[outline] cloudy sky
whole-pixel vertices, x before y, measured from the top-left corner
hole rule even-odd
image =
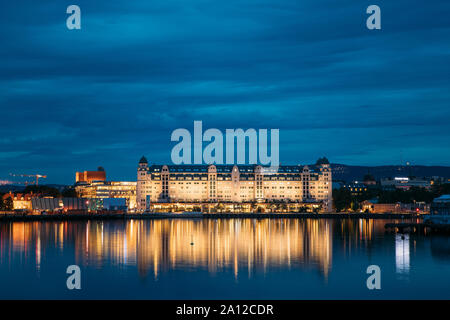
[[[171,133],[178,128],[193,129],[193,120],[203,120],[203,128],[280,128],[280,160],[282,164],[305,164],[325,155],[334,163],[369,165],[398,164],[401,160],[424,165],[450,165],[450,1],[376,0],[238,0],[216,1],[209,0],[57,1],[22,1],[1,1],[0,10],[0,179],[14,179],[9,173],[42,173],[48,175],[47,183],[73,183],[75,170],[91,170],[100,165],[104,166],[110,179],[135,179],[137,162],[143,154],[153,163],[170,163]],[[370,3],[381,6],[382,30],[367,30],[365,10]],[[66,25],[66,7],[72,4],[80,5],[82,14],[82,30],[67,30]]]

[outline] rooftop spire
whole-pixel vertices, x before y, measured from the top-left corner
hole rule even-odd
[[[145,156],[142,156],[139,162],[139,164],[148,164],[148,162]]]

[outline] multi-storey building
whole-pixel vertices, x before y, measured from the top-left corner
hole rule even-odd
[[[11,192],[7,193],[2,197],[4,201],[9,198],[12,200],[14,210],[31,210],[32,206],[31,205],[31,199],[34,198],[42,196],[40,194],[26,193],[28,194],[17,193],[15,194],[10,191]]]
[[[106,173],[103,167],[98,167],[98,171],[92,171],[76,172],[76,183],[82,183],[80,182],[90,183],[94,181],[106,181]]]
[[[388,190],[399,189],[408,190],[413,187],[423,188],[430,189],[432,184],[432,178],[425,178],[419,179],[421,178],[398,177],[392,178],[387,178],[381,179],[380,183],[382,188]]]
[[[282,201],[299,203],[318,202],[322,203],[322,211],[330,211],[332,207],[332,179],[329,164],[323,164],[313,170],[306,166],[280,166],[277,171],[260,165],[149,165],[146,158],[142,157],[138,164],[137,175],[137,189],[136,194],[137,210],[142,211],[148,209],[151,203],[173,203],[177,202],[202,203],[232,203],[261,202],[278,202]]]
[[[367,192],[368,188],[365,184],[354,182],[356,183],[346,184],[342,185],[342,188],[346,189],[350,192],[352,196],[359,196]]]
[[[126,204],[130,210],[134,210],[136,207],[136,182],[122,181],[94,181],[90,183],[83,182],[75,184],[75,189],[79,197],[84,198],[96,199],[115,198],[126,198]]]

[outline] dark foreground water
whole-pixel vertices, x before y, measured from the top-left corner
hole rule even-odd
[[[450,299],[450,236],[403,236],[384,232],[384,220],[267,219],[193,220],[174,219],[168,220],[42,222],[24,222],[0,223],[0,299],[74,299],[301,299]],[[75,264],[81,267],[81,290],[68,290],[66,286],[66,267]],[[366,270],[369,265],[378,265],[381,269],[381,290],[368,290],[366,284],[368,276]]]

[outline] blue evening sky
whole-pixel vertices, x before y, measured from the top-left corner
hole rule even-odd
[[[193,129],[193,120],[202,120],[204,128],[280,128],[280,160],[282,164],[306,164],[326,155],[333,163],[365,165],[399,164],[401,160],[423,165],[450,165],[450,0],[415,0],[237,0],[217,1],[195,0],[71,1],[1,1],[0,10],[0,180],[11,179],[9,172],[48,174],[47,183],[73,183],[75,170],[91,170],[104,165],[109,179],[135,180],[137,162],[143,154],[153,163],[170,163],[171,132],[178,128]],[[381,6],[382,30],[367,30],[365,10],[370,3]],[[66,29],[66,7],[72,4],[80,5],[82,13],[82,30]]]

